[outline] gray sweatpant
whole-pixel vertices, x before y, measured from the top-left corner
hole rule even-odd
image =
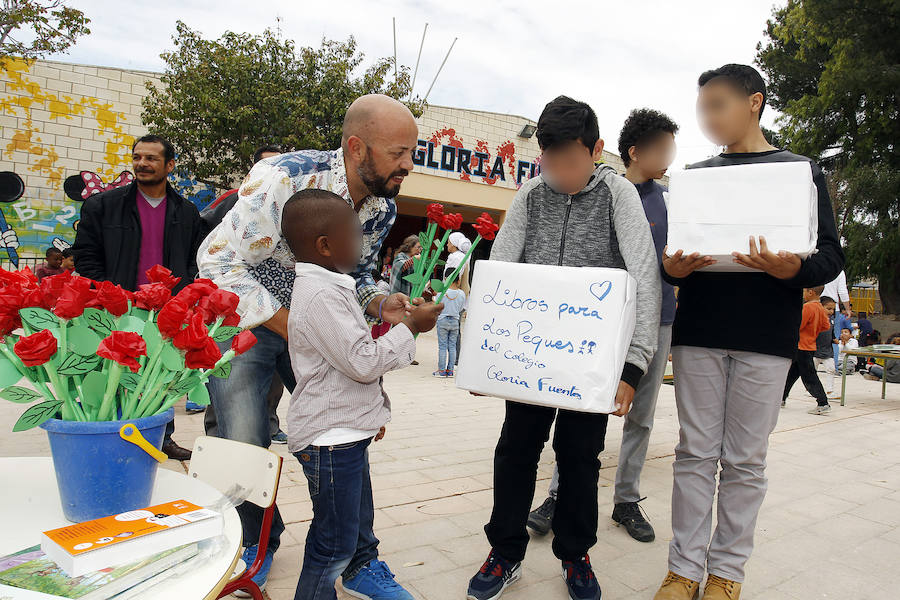
[[[777,423],[785,380],[791,363],[791,359],[750,352],[683,346],[672,348],[676,400],[680,429],[680,439],[675,451],[672,515],[673,538],[669,549],[669,570],[695,581],[702,581],[705,572],[742,583],[745,564],[751,554],[757,517],[767,489],[765,470],[769,436]],[[716,492],[716,472],[720,465],[716,532],[711,532],[713,503]]]
[[[659,328],[657,349],[645,375],[641,379],[635,392],[631,409],[624,419],[623,431],[616,477],[614,497],[614,503],[637,502],[640,498],[639,486],[641,473],[646,457],[659,393],[668,360],[672,334],[672,325],[663,325]],[[548,494],[556,499],[559,485],[559,472],[555,467]]]

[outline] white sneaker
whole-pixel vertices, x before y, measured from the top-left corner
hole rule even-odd
[[[826,404],[821,406],[818,405],[814,408],[808,411],[809,414],[818,415],[823,415],[829,413],[831,410],[831,406]]]

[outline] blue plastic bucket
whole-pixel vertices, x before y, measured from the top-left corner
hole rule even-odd
[[[79,422],[49,419],[40,426],[47,431],[64,515],[71,522],[81,522],[149,506],[159,462],[136,445],[121,438],[119,434],[120,428],[127,423],[133,423],[148,442],[157,448],[161,448],[166,424],[174,418],[174,410],[153,416],[121,421]]]

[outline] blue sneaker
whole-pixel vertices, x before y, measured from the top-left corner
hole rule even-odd
[[[495,600],[500,597],[505,589],[517,581],[521,576],[521,562],[513,563],[504,559],[492,549],[487,559],[477,574],[470,580],[467,593],[467,600]]]
[[[562,575],[566,582],[571,600],[601,600],[601,590],[591,567],[589,556],[586,554],[583,558],[577,561],[562,561],[563,570]]]
[[[349,580],[342,580],[342,589],[352,596],[365,600],[414,600],[413,596],[394,580],[395,576],[384,562],[379,560],[373,560],[358,573],[358,574]]]
[[[288,440],[287,434],[283,430],[279,429],[271,438],[272,443],[279,444],[287,444]]]
[[[205,411],[206,407],[202,405],[195,403],[191,401],[186,401],[185,409],[188,414],[194,414],[199,413]]]
[[[273,558],[273,552],[268,549],[260,570],[251,580],[258,585],[260,591],[265,589]],[[255,545],[245,548],[242,557],[247,569],[251,567],[256,558],[258,549],[258,545]],[[233,593],[234,596],[242,598],[249,598],[253,596],[242,590],[238,590]]]

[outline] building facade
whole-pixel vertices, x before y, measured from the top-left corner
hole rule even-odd
[[[0,231],[15,230],[20,245],[17,249],[0,248],[0,264],[7,267],[38,262],[50,245],[63,249],[73,242],[83,201],[91,195],[131,182],[131,147],[134,139],[147,132],[141,121],[141,101],[147,92],[147,84],[160,85],[158,73],[47,61],[6,60],[0,68]],[[418,120],[420,136],[414,155],[415,170],[406,178],[397,201],[400,215],[386,246],[397,247],[405,236],[421,230],[427,203],[442,202],[450,212],[461,212],[469,224],[484,211],[501,221],[520,184],[540,172],[540,152],[534,134],[535,121],[520,116],[430,105]],[[170,179],[176,189],[202,209],[221,191],[196,182],[188,173],[179,173]],[[604,151],[603,160],[621,171],[625,170],[617,155]]]

